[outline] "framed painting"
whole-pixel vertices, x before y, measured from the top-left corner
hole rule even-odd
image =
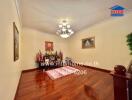
[[[53,51],[53,42],[47,41],[45,41],[45,51]]]
[[[13,23],[13,27],[14,41],[14,61],[18,60],[19,58],[19,32],[17,27],[14,21]]]
[[[83,39],[82,40],[82,49],[91,48],[95,48],[95,37],[91,37]]]

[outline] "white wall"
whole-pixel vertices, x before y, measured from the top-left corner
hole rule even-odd
[[[111,19],[98,24],[92,26],[77,33],[69,39],[69,45],[70,55],[75,61],[83,63],[92,64],[97,67],[107,69],[113,69],[114,66],[118,64],[121,64],[127,66],[132,58],[132,56],[129,55],[130,52],[127,46],[126,39],[126,35],[132,32],[132,14],[128,14],[123,17],[111,18]],[[82,49],[81,44],[81,40],[85,38],[91,37],[95,36],[95,48],[89,49]],[[94,65],[95,60],[99,64]]]
[[[31,69],[36,67],[35,61],[35,57],[36,55],[39,51],[40,50],[43,52],[41,53],[45,53],[45,41],[52,41],[54,44],[53,43],[54,47],[54,51],[58,50],[57,51],[57,52],[62,51],[64,55],[64,57],[68,56],[69,52],[68,54],[68,50],[67,41],[66,40],[61,38],[62,37],[56,36],[58,35],[49,34],[42,32],[32,29],[28,28],[23,28],[22,43],[22,65],[23,69]]]
[[[13,57],[13,22],[16,22],[16,24],[19,30],[20,34],[21,34],[21,29],[20,25],[16,8],[14,0],[0,0],[0,100],[13,100],[14,98],[14,97],[18,83],[20,75],[21,68],[20,65],[20,58],[18,61],[14,62]],[[20,37],[21,40],[21,35]],[[21,53],[20,56],[21,58]]]

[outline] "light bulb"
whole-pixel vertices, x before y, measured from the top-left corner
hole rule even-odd
[[[63,38],[68,38],[70,36],[67,34],[61,34],[59,35]]]
[[[70,28],[70,25],[67,25],[67,28]]]
[[[71,34],[74,34],[74,31],[71,31]]]
[[[67,29],[69,30],[67,31],[71,33],[72,30],[71,29]]]
[[[63,32],[67,30],[65,29],[64,27],[62,30]]]
[[[62,28],[62,25],[60,23],[59,28]]]

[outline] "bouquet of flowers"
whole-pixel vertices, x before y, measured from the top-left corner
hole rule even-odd
[[[39,51],[36,55],[36,62],[39,63],[41,61],[43,61],[43,55],[40,50]]]

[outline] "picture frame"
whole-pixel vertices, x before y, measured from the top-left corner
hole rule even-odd
[[[82,49],[95,48],[95,37],[90,37],[88,38],[82,39]]]
[[[17,27],[14,21],[13,23],[13,33],[14,37],[13,35],[14,47],[14,61],[15,61],[19,59],[19,32]]]
[[[45,41],[45,51],[53,51],[53,42],[47,41]]]

